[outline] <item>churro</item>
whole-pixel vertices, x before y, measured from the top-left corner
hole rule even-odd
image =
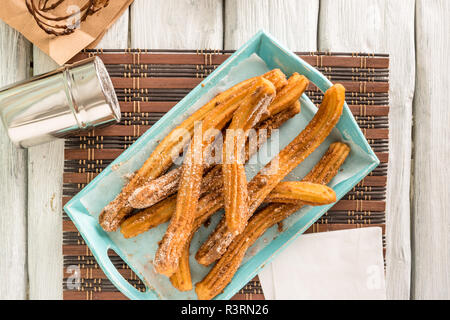
[[[248,212],[248,201],[247,182],[244,164],[244,153],[248,132],[259,120],[264,113],[267,113],[267,105],[261,104],[254,105],[250,104],[242,104],[234,113],[231,123],[226,132],[223,148],[223,160],[222,169],[224,197],[225,216],[227,225],[230,231],[234,231],[241,232],[245,225]],[[271,100],[275,97],[275,92],[272,93]]]
[[[249,215],[247,219],[252,215],[276,185],[291,171],[297,166],[319,146],[329,134],[338,121],[342,113],[345,96],[345,90],[343,86],[339,84],[335,84],[326,91],[321,105],[313,118],[302,132],[258,173],[248,184],[249,198]],[[236,233],[229,231],[223,218],[214,231],[202,245],[196,254],[196,258],[199,263],[203,265],[208,265],[217,260],[225,251],[228,246],[236,235]]]
[[[108,204],[102,211],[99,216],[99,223],[105,231],[116,231],[124,219],[132,212],[132,208],[128,203],[128,199],[135,189],[150,180],[158,177],[162,174],[172,165],[173,161],[181,152],[188,142],[184,138],[187,133],[193,134],[194,128],[194,124],[198,121],[202,121],[212,111],[224,106],[227,106],[234,111],[238,103],[246,96],[253,85],[261,77],[256,77],[244,81],[219,94],[191,115],[165,137],[158,145],[143,165],[135,174],[131,180],[125,185],[115,199]],[[286,79],[283,73],[279,69],[275,69],[261,76],[266,77],[280,90],[286,83]]]
[[[244,166],[242,159],[242,150],[245,143],[247,131],[255,125],[260,119],[262,114],[276,113],[285,108],[286,105],[290,105],[297,101],[307,87],[308,81],[304,76],[295,73],[288,79],[287,83],[276,96],[274,101],[270,105],[271,111],[252,109],[252,106],[242,105],[235,113],[227,133],[223,149],[223,156],[224,162],[222,166],[222,170],[224,182],[225,221],[230,232],[235,232],[240,233],[245,226],[249,215],[248,200],[247,181]]]
[[[179,258],[190,234],[195,217],[203,172],[203,149],[213,142],[213,137],[205,142],[203,138],[211,130],[222,130],[229,120],[231,120],[235,110],[241,105],[251,105],[254,109],[265,108],[260,106],[267,106],[272,100],[276,92],[274,84],[260,76],[254,83],[245,97],[238,102],[234,103],[230,107],[225,103],[212,110],[204,120],[199,134],[195,134],[190,144],[184,160],[177,198],[176,210],[172,217],[166,232],[159,246],[155,256],[154,263],[155,271],[170,277],[177,269]]]
[[[269,205],[258,212],[250,219],[244,231],[233,240],[225,253],[209,272],[203,280],[197,283],[195,288],[198,298],[202,300],[208,300],[213,298],[221,292],[226,287],[233,277],[240,265],[248,248],[252,246],[257,239],[268,229],[300,209],[302,206],[301,202],[296,204],[273,204]],[[348,154],[350,149],[347,145],[338,142],[331,145],[326,153],[304,180],[315,183],[328,184],[337,173],[339,168],[343,163]]]
[[[182,252],[178,266],[174,273],[170,277],[171,284],[180,291],[188,291],[192,289],[192,283],[189,262],[189,255],[190,245],[192,238],[200,227],[202,225],[209,219],[212,214],[221,208],[223,204],[222,200],[217,199],[222,199],[221,192],[212,192],[214,193],[209,193],[199,200],[197,211],[197,215],[187,242]]]
[[[131,207],[138,209],[148,208],[164,199],[173,194],[177,191],[182,171],[182,167],[178,167],[157,178],[152,180],[140,187],[136,188],[136,190],[132,193],[128,199],[128,202]]]
[[[288,181],[284,182],[280,182],[263,201],[267,203],[271,202],[286,203],[296,203],[301,202],[305,204],[318,205],[325,205],[336,201],[336,195],[333,189],[321,184],[301,181]]]

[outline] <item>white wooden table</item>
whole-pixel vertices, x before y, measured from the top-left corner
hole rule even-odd
[[[262,27],[295,51],[381,52],[390,54],[390,151],[387,202],[387,289],[389,299],[450,299],[450,160],[450,106],[448,97],[450,64],[448,54],[450,47],[450,1],[445,0],[204,0],[137,0],[108,32],[98,47],[107,48],[141,48],[190,49],[197,48],[236,49]],[[0,204],[3,211],[0,216],[0,299],[62,299],[62,272],[63,268],[62,247],[61,205],[63,158],[63,141],[23,150],[16,150],[8,140],[4,128],[0,125]],[[0,86],[52,69],[56,66],[50,59],[4,23],[0,22]],[[32,60],[35,69],[29,68]]]

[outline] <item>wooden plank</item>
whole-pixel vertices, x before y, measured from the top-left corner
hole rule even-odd
[[[64,164],[64,141],[60,140],[40,146],[30,148],[28,163],[29,170],[28,197],[28,255],[29,277],[29,298],[34,299],[63,299],[62,287],[63,269],[62,244],[62,205],[61,201],[62,193],[62,176]],[[104,48],[128,48],[128,9],[106,33],[98,45]],[[35,46],[34,51],[34,74],[42,73],[55,68],[56,64]]]
[[[222,49],[223,30],[222,15],[222,0],[200,0],[196,1],[184,0],[135,0],[131,7],[131,47],[135,48],[158,49]]]
[[[445,0],[439,0],[428,1],[418,0],[416,10],[416,34],[417,62],[416,88],[414,100],[414,195],[412,215],[413,219],[413,282],[412,299],[442,299],[446,300],[450,298],[450,235],[449,231],[450,221],[450,189],[449,185],[450,177],[449,163],[450,151],[450,113],[448,99],[448,93],[450,82],[448,74],[450,67],[448,52],[450,48],[450,2]]]
[[[320,8],[319,29],[319,51],[338,51],[375,52],[389,53],[391,58],[390,75],[390,149],[387,197],[387,271],[386,275],[387,297],[391,299],[408,299],[410,295],[411,256],[410,241],[410,188],[412,99],[414,92],[415,66],[414,49],[414,0],[394,1],[380,0],[376,1],[366,0],[362,1],[322,0]]]
[[[263,28],[292,50],[297,51],[315,51],[317,43],[317,33],[319,2],[318,0],[280,0],[276,1],[266,0],[251,0],[247,1],[233,0],[226,0],[225,5],[225,49],[237,49],[259,30]]]
[[[26,250],[26,207],[27,181],[27,151],[18,149],[10,142],[3,124],[0,124],[0,201],[3,213],[0,218],[0,299],[25,299],[27,295]],[[0,21],[0,88],[23,79],[29,76],[30,68],[29,60],[30,44],[19,33]]]

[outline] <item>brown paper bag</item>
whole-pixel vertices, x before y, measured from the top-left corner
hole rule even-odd
[[[52,25],[58,25],[74,24],[74,31],[73,33],[66,35],[56,35],[46,33],[38,24],[33,16],[29,11],[26,4],[26,0],[2,0],[0,7],[0,18],[10,26],[18,31],[30,41],[53,59],[60,65],[62,65],[83,49],[89,46],[91,47],[98,43],[107,30],[121,15],[134,0],[114,0],[106,1],[107,5],[91,15],[87,16],[85,20],[78,24],[73,23],[77,20],[73,18],[56,22]],[[42,12],[45,16],[52,17],[63,17],[68,15],[76,8],[82,8],[90,0],[66,0],[56,8],[48,11]],[[34,1],[35,5],[46,2],[48,6],[59,1],[55,0],[51,1],[30,0],[27,2]],[[99,2],[105,2],[105,0]]]

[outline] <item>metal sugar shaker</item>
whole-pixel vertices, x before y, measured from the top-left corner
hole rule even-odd
[[[7,132],[13,143],[22,148],[26,148],[67,136],[82,131],[120,121],[121,116],[119,103],[106,68],[100,58],[92,57],[75,63],[63,66],[53,71],[11,85],[0,89],[0,115]]]

